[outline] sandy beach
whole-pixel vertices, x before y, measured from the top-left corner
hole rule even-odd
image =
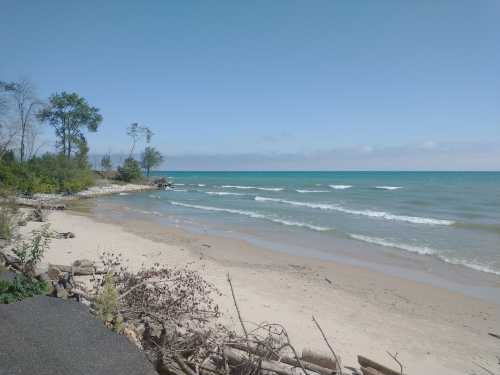
[[[88,212],[72,211],[50,212],[49,219],[52,229],[63,232],[70,231],[77,235],[74,239],[54,239],[43,261],[67,264],[82,258],[97,260],[100,253],[110,251],[122,254],[131,270],[158,262],[172,266],[188,266],[199,271],[223,293],[218,302],[223,312],[223,321],[238,330],[239,327],[226,278],[227,272],[231,275],[243,316],[248,325],[264,321],[282,323],[287,327],[293,344],[298,348],[326,349],[319,333],[314,327],[311,318],[313,314],[317,318],[346,365],[354,365],[359,353],[391,366],[395,365],[385,351],[398,352],[408,374],[463,374],[479,370],[477,363],[495,370],[498,365],[499,340],[488,336],[488,332],[497,331],[500,324],[500,305],[428,285],[390,276],[361,268],[283,254],[255,247],[244,241],[213,236],[195,235],[176,228],[170,228],[139,220],[114,220]],[[23,231],[28,231],[40,224],[30,223]]]

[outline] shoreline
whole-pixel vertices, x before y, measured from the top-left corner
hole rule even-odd
[[[55,240],[46,257],[49,262],[67,263],[78,258],[98,259],[99,252],[108,251],[122,252],[133,267],[158,262],[180,267],[187,265],[201,272],[206,279],[216,285],[223,294],[219,302],[227,323],[238,329],[226,280],[227,272],[231,274],[244,320],[253,322],[268,321],[280,322],[287,326],[292,339],[298,347],[322,348],[321,338],[312,326],[311,316],[315,314],[347,365],[355,363],[355,356],[362,353],[389,366],[394,366],[385,351],[398,351],[408,373],[429,373],[458,374],[467,369],[475,369],[470,361],[476,360],[494,367],[498,342],[487,334],[500,326],[500,306],[496,304],[448,290],[387,275],[358,267],[275,252],[260,248],[241,240],[201,234],[196,235],[177,228],[169,228],[146,221],[129,219],[118,220],[91,212],[68,211],[51,213],[49,220],[55,229],[74,232],[77,238],[69,240]]]
[[[311,260],[332,262],[342,265],[358,267],[391,276],[446,289],[500,304],[500,277],[496,274],[478,270],[459,264],[446,262],[435,256],[402,251],[374,244],[356,241],[348,238],[330,238],[318,247],[317,238],[311,238],[309,234],[299,237],[287,238],[280,234],[276,236],[262,235],[253,227],[226,228],[218,223],[215,227],[211,222],[190,219],[148,210],[141,210],[128,206],[125,200],[116,201],[105,199],[97,200],[96,206],[93,210],[94,215],[112,216],[114,221],[124,224],[129,220],[145,221],[160,227],[176,228],[184,232],[186,236],[197,236],[202,234],[245,242],[256,248],[270,252],[299,257],[304,261]],[[127,217],[123,221],[120,217]]]

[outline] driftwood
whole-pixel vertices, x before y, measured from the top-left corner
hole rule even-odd
[[[363,375],[384,375],[383,373],[371,367],[361,367],[361,371]]]
[[[500,339],[500,335],[492,332],[489,332],[488,335],[495,338]]]
[[[312,363],[324,368],[332,370],[335,372],[337,368],[337,364],[335,360],[330,357],[326,355],[319,354],[309,349],[302,349],[302,360]]]
[[[260,369],[262,370],[275,372],[279,375],[303,375],[302,369],[298,367],[289,365],[284,363],[260,358],[259,361]],[[250,360],[249,355],[246,351],[236,349],[226,346],[224,349],[224,356],[230,365],[237,366],[243,365]],[[311,371],[307,374],[318,374]]]
[[[66,205],[62,203],[57,203],[43,202],[35,200],[32,200],[24,198],[17,198],[15,201],[16,204],[22,207],[37,208],[45,209],[50,210],[64,210],[66,207]]]
[[[358,362],[362,367],[375,369],[376,370],[380,373],[384,375],[401,375],[401,372],[396,371],[389,368],[374,361],[360,355],[358,355]]]
[[[247,345],[239,343],[231,343],[226,345],[236,349],[242,350],[261,357],[265,357],[269,355],[269,351],[264,348],[253,343]],[[331,369],[320,366],[314,363],[308,362],[304,360],[304,357],[302,357],[301,362],[305,369],[316,372],[323,375],[332,375],[336,373],[336,371]],[[298,360],[294,358],[285,356],[283,357],[272,356],[277,358],[273,358],[271,359],[296,367],[300,367]]]
[[[69,272],[76,276],[102,275],[107,273],[105,270],[99,269],[93,266],[87,266],[83,267],[79,266],[74,266],[54,264],[49,264],[49,273],[50,269],[61,272]]]

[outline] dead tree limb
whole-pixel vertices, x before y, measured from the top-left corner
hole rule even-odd
[[[489,332],[488,335],[495,338],[500,339],[500,335],[492,332]]]
[[[182,357],[179,354],[175,353],[174,355],[173,353],[173,358],[175,361],[184,372],[188,375],[197,375],[184,361]]]
[[[402,364],[398,359],[397,357],[398,355],[397,351],[394,355],[387,351],[387,354],[399,365],[400,369],[400,374],[403,375],[403,366]]]
[[[342,375],[342,371],[341,364],[339,358],[336,354],[334,350],[330,344],[324,332],[321,327],[313,315],[312,318],[312,319],[316,326],[320,332],[325,342],[335,359],[337,366],[338,374]]]
[[[249,352],[260,357],[265,357],[269,355],[269,351],[262,346],[250,343],[249,345],[244,344],[240,343],[230,343],[226,345],[234,348]],[[336,370],[329,369],[300,359],[305,372],[305,369],[316,372],[323,375],[334,375]],[[299,361],[295,358],[284,356],[273,355],[272,359],[275,359],[283,363],[293,366],[298,367],[300,366]]]
[[[242,318],[237,302],[234,291],[229,273],[227,275],[227,280],[229,284],[231,291],[234,304],[237,312],[238,318],[242,327],[247,343],[248,341],[248,333]]]
[[[358,362],[362,367],[366,367],[366,368],[370,367],[377,370],[385,375],[401,375],[401,373],[397,371],[391,369],[372,360],[360,355],[358,355]]]
[[[259,366],[261,370],[271,371],[276,373],[279,375],[299,375],[303,372],[297,367],[288,365],[284,363],[280,362],[263,359],[259,359],[258,367]],[[226,346],[224,349],[224,356],[228,361],[231,365],[236,366],[241,365],[248,361],[247,354],[245,351],[232,348]],[[307,374],[309,375],[316,374],[311,372]]]

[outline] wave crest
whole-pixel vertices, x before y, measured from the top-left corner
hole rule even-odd
[[[375,189],[390,190],[398,190],[404,188],[401,186],[376,186]]]
[[[189,204],[184,203],[180,202],[171,201],[170,203],[173,205],[191,208],[209,211],[220,212],[224,212],[241,215],[253,218],[267,220],[276,223],[288,226],[293,226],[302,227],[317,231],[329,231],[333,229],[300,222],[292,221],[284,219],[268,216],[257,212],[241,210],[199,205]]]
[[[351,214],[377,218],[382,218],[387,220],[400,221],[416,224],[439,225],[453,225],[454,221],[430,218],[409,216],[392,214],[384,211],[362,210],[347,209],[339,205],[318,203],[303,202],[291,201],[282,199],[262,197],[258,196],[253,199],[260,202],[266,202],[266,201],[282,203],[297,206],[326,210],[331,210]]]
[[[330,188],[337,190],[342,190],[352,188],[352,185],[329,185]]]
[[[250,186],[230,185],[222,185],[222,188],[244,189],[262,190],[265,191],[283,191],[284,189],[285,188],[279,187],[266,187]]]
[[[327,193],[330,191],[326,190],[314,190],[300,189],[296,189],[296,192],[301,193]]]

